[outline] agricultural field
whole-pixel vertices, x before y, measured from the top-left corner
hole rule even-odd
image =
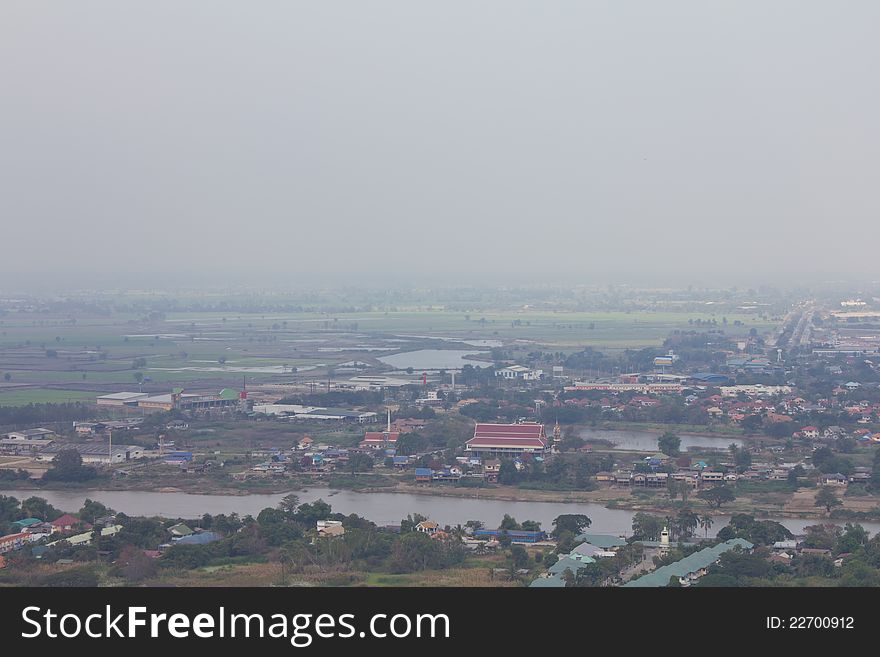
[[[536,309],[459,311],[423,306],[388,311],[249,313],[216,311],[142,314],[128,312],[76,313],[7,311],[0,316],[0,405],[88,400],[100,394],[141,388],[145,392],[164,392],[176,386],[205,391],[240,386],[244,377],[252,384],[324,381],[342,364],[352,361],[364,362],[372,373],[393,370],[380,358],[421,349],[451,349],[472,351],[474,361],[490,362],[490,348],[501,347],[521,355],[529,351],[572,352],[589,347],[609,351],[659,346],[672,331],[693,329],[695,322],[724,330],[728,336],[746,335],[753,329],[768,335],[777,325],[773,318],[731,307],[702,310],[577,311]]]

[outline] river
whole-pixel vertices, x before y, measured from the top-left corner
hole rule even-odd
[[[662,432],[660,431],[655,432],[639,430],[601,430],[585,428],[579,431],[578,436],[585,440],[606,440],[613,443],[615,449],[658,453],[658,439]],[[692,448],[714,448],[720,450],[727,450],[731,442],[740,446],[744,445],[742,439],[724,436],[712,435],[678,435],[681,441],[680,450],[686,451]]]
[[[537,502],[461,498],[399,493],[368,493],[322,488],[311,488],[306,491],[295,491],[301,502],[311,502],[320,498],[331,504],[334,511],[346,514],[355,513],[380,525],[397,524],[410,513],[419,513],[444,525],[463,524],[469,520],[480,520],[490,527],[495,527],[506,513],[520,521],[537,520],[545,530],[552,528],[552,520],[560,514],[582,513],[591,518],[593,532],[621,535],[631,532],[633,511],[609,509],[594,503]],[[112,491],[55,491],[11,490],[0,493],[13,496],[21,500],[34,495],[44,498],[55,507],[64,511],[77,512],[87,497],[101,502],[119,512],[134,516],[161,516],[171,518],[196,518],[206,514],[235,513],[256,516],[263,508],[276,506],[285,494],[207,495],[176,492]],[[818,519],[769,518],[779,522],[795,533],[800,533],[805,526],[821,523]],[[729,516],[717,515],[709,534],[713,534],[728,523]],[[880,530],[880,522],[861,522],[862,526],[873,534]]]

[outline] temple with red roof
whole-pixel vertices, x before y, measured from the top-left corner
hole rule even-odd
[[[544,455],[549,448],[549,443],[546,436],[543,424],[524,423],[511,424],[476,423],[474,437],[467,441],[466,446],[467,453],[496,456],[517,456],[527,453],[538,455]]]
[[[366,432],[359,446],[363,448],[380,449],[394,447],[401,432],[385,431],[381,432]]]

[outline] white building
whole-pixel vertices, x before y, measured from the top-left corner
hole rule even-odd
[[[720,390],[723,397],[736,397],[738,394],[743,393],[751,397],[762,397],[780,394],[790,394],[793,390],[788,386],[766,386],[759,383],[754,385],[745,385],[721,386]]]
[[[540,380],[543,376],[543,370],[534,370],[524,366],[518,365],[514,365],[502,368],[495,371],[495,376],[510,380],[521,379],[519,380],[530,381]]]
[[[109,445],[105,444],[94,444],[54,443],[38,453],[35,458],[39,461],[52,461],[61,451],[74,450],[78,451],[84,464],[118,464],[144,457],[144,448],[134,445],[112,445],[112,462]]]

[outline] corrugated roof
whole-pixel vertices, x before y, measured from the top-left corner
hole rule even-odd
[[[578,535],[575,540],[584,542],[602,549],[607,549],[613,547],[621,547],[627,544],[624,538],[608,535],[585,533],[582,534]]]
[[[578,561],[568,557],[564,557],[560,559],[548,569],[548,572],[552,574],[561,574],[567,569],[576,574],[580,569],[584,568],[587,564],[596,562],[591,557],[585,556],[582,560]]]
[[[558,575],[554,575],[549,577],[540,577],[532,581],[529,586],[531,588],[565,588],[565,581]]]
[[[710,566],[724,553],[738,547],[745,549],[750,549],[754,547],[752,543],[740,538],[736,538],[696,552],[674,563],[659,568],[653,572],[628,582],[623,586],[628,587],[663,587],[667,586],[671,577],[681,578]]]

